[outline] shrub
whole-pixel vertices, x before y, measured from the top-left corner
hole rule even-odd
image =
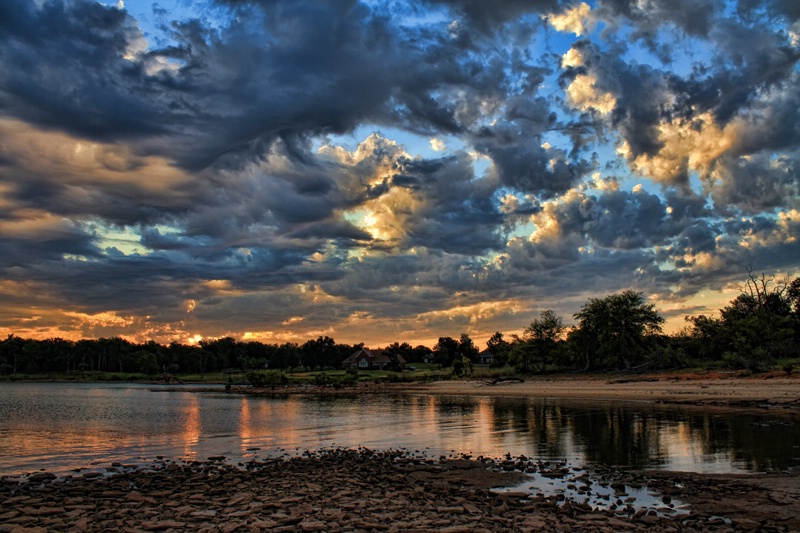
[[[255,387],[266,387],[268,386],[274,389],[277,385],[286,385],[289,381],[287,376],[282,372],[275,370],[269,371],[252,371],[247,373],[246,377],[247,381]]]
[[[729,352],[725,352],[722,357],[722,360],[726,368],[733,370],[739,370],[747,368],[747,362],[744,357],[737,353]]]
[[[314,385],[319,386],[326,386],[332,384],[333,380],[329,375],[324,372],[320,372],[314,376],[314,380],[313,381]]]

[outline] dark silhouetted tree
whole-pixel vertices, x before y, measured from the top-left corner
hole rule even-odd
[[[661,325],[664,321],[657,311],[654,304],[647,304],[641,292],[627,290],[617,294],[613,294],[601,299],[590,299],[574,317],[579,321],[580,339],[586,370],[593,368],[623,368],[628,369],[643,361],[653,346],[653,335],[661,332]]]

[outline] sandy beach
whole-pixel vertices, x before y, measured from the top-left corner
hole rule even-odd
[[[619,374],[542,377],[526,378],[524,382],[500,382],[496,384],[483,380],[441,381],[417,384],[404,384],[401,389],[410,393],[453,395],[489,395],[494,396],[647,401],[659,403],[741,407],[768,407],[800,412],[800,374],[788,376],[783,371],[749,376],[743,376],[733,373],[624,375]]]

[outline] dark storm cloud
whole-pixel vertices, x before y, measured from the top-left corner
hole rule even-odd
[[[365,6],[351,2],[270,4],[267,15],[253,8],[253,18],[229,26],[216,34],[196,20],[174,25],[173,38],[180,44],[141,56],[132,51],[130,59],[123,59],[142,35],[125,12],[84,0],[69,3],[47,2],[40,10],[28,3],[5,7],[4,20],[15,24],[3,35],[2,106],[4,113],[94,139],[138,139],[139,151],[168,153],[189,168],[203,167],[222,155],[258,145],[254,140],[289,136],[293,132],[346,131],[385,102],[400,73],[410,66],[408,54],[399,54],[402,47],[381,17],[373,17]],[[176,65],[147,73],[159,57]],[[262,24],[267,25],[272,37],[264,39]]]
[[[716,18],[721,15],[725,6],[724,0],[651,0],[647,2],[642,2],[635,0],[599,0],[597,11],[602,18],[612,20],[619,18],[623,18],[633,25],[636,31],[636,36],[644,38],[649,44],[654,44],[657,33],[663,28],[665,22],[669,22],[689,35],[703,37],[707,35]]]
[[[163,134],[167,131],[159,120],[159,108],[154,106],[151,99],[160,100],[147,86],[139,66],[123,59],[127,48],[140,34],[130,18],[122,11],[92,2],[80,1],[66,3],[47,1],[40,7],[34,2],[5,2],[0,10],[0,109],[5,114],[15,116],[43,126],[63,129],[88,138],[121,139]]]
[[[791,22],[800,19],[800,4],[793,0],[768,0],[765,2],[762,0],[738,0],[737,5],[737,12],[745,17],[750,18],[757,15],[757,12],[765,5],[771,15],[785,16]]]
[[[0,268],[4,271],[18,267],[25,268],[32,264],[44,261],[61,261],[65,255],[80,255],[93,258],[99,257],[99,251],[93,242],[93,236],[77,227],[59,225],[40,229],[35,234],[9,235],[4,235],[0,242]],[[35,236],[34,240],[30,236]]]
[[[720,212],[730,214],[733,206],[745,214],[755,214],[783,207],[797,209],[800,205],[800,167],[798,163],[799,149],[780,157],[775,157],[767,153],[760,153],[746,159],[726,160],[721,161],[718,173],[721,181],[712,185],[711,190],[712,196]]]
[[[800,50],[790,45],[787,34],[780,32],[765,32],[762,27],[752,27],[730,20],[726,20],[718,25],[712,34],[715,44],[726,52],[716,72],[708,78],[703,80],[700,84],[711,84],[717,94],[712,108],[718,121],[725,125],[740,110],[752,104],[759,93],[786,82],[789,78],[796,75],[795,66],[800,58]]]
[[[500,249],[504,242],[499,229],[502,218],[492,198],[493,187],[482,180],[475,180],[471,159],[465,152],[456,156],[434,161],[421,162],[412,160],[401,161],[401,183],[411,183],[410,189],[425,199],[419,209],[410,216],[407,225],[407,246],[423,246],[430,249],[465,255],[479,255],[490,249]]]
[[[318,238],[323,239],[343,239],[353,241],[368,241],[372,240],[372,236],[367,232],[345,221],[324,221],[300,228],[287,234],[287,238],[296,239]]]
[[[564,233],[578,235],[587,242],[603,248],[627,250],[640,249],[663,244],[689,226],[694,223],[695,219],[682,216],[672,216],[675,212],[669,213],[668,206],[659,196],[642,191],[632,193],[621,191],[610,191],[599,195],[573,196],[570,201],[558,204],[550,213]]]
[[[558,0],[502,0],[489,3],[481,0],[426,0],[426,3],[448,7],[456,13],[462,15],[469,21],[470,25],[482,32],[497,31],[499,24],[517,20],[521,17],[533,13],[544,13],[557,11],[562,2]]]

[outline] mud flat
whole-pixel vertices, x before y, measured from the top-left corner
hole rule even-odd
[[[563,464],[538,462],[523,458],[422,457],[416,452],[402,451],[375,452],[363,449],[319,451],[301,456],[234,465],[226,464],[222,456],[192,463],[158,460],[147,470],[111,464],[106,475],[93,472],[62,479],[42,472],[0,480],[0,531],[34,532],[47,531],[238,531],[415,532],[419,533],[571,531],[603,532],[620,531],[800,531],[800,478],[793,474],[713,476],[604,468],[572,469]],[[548,479],[570,489],[548,494],[536,485]],[[653,491],[650,503],[640,504],[634,494],[643,489]]]

